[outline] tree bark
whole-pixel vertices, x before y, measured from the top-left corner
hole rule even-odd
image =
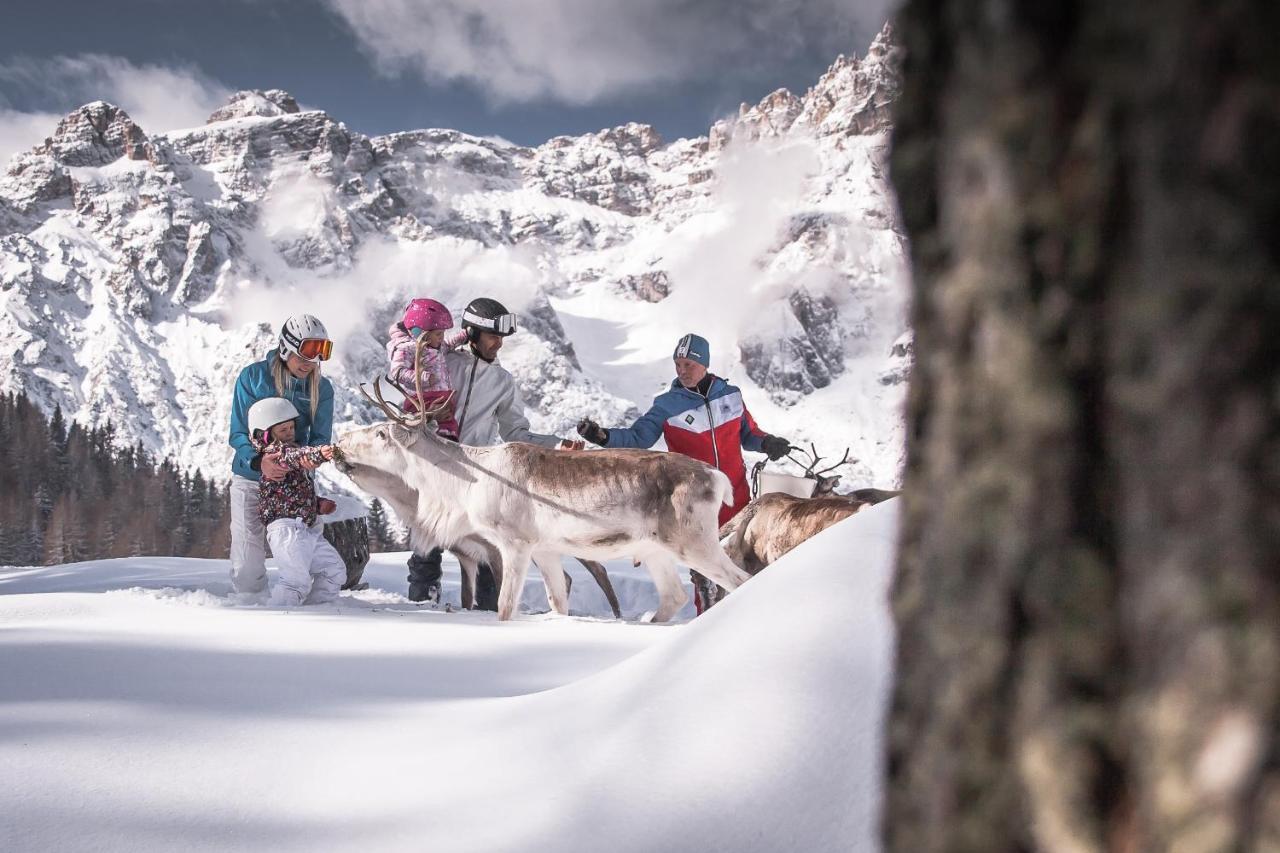
[[[352,589],[361,582],[363,571],[369,560],[370,554],[369,532],[365,517],[326,523],[323,528],[323,535],[334,547],[342,558],[347,570],[347,579],[341,588],[345,590]]]
[[[903,531],[893,603],[900,645],[889,726],[884,835],[889,851],[1193,851],[1280,850],[1280,378],[1280,4],[1274,0],[1144,3],[1121,0],[909,0],[896,26],[906,54],[891,166],[914,261],[915,358],[909,400]]]

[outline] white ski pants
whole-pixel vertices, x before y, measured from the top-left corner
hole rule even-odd
[[[265,555],[266,543],[264,530],[259,512],[259,482],[237,475],[232,475],[230,487],[230,575],[232,588],[235,593],[258,593],[266,590]]]
[[[301,519],[282,519],[271,522],[267,527],[266,535],[277,564],[277,579],[269,602],[274,606],[296,606],[302,604],[319,604],[334,600],[347,577],[346,567],[340,555],[322,535],[323,525],[321,521],[308,528]]]

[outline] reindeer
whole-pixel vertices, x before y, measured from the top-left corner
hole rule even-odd
[[[808,461],[794,460],[805,467],[805,477],[816,480],[814,497],[804,498],[779,492],[760,494],[720,528],[721,543],[728,557],[749,574],[754,575],[817,533],[871,505],[899,495],[899,491],[860,488],[849,495],[837,495],[832,491],[841,477],[824,475],[849,461],[847,450],[839,463],[819,470],[820,456],[811,444]],[[706,594],[712,605],[724,595],[720,591],[708,590]]]
[[[474,609],[476,582],[480,563],[488,566],[497,586],[501,587],[502,575],[501,556],[497,549],[478,537],[468,537],[447,548],[458,560],[462,571],[461,600],[464,609]],[[412,427],[421,427],[449,406],[448,398],[433,407],[427,407],[421,385],[420,370],[423,343],[420,339],[415,346],[414,363],[417,382],[413,395],[389,377],[387,382],[406,398],[413,398],[416,412],[400,416],[382,395],[379,384],[375,382],[373,396],[360,385],[360,392],[394,421]],[[377,492],[402,520],[412,518],[416,511],[417,497],[394,475],[381,476],[369,473],[370,482],[379,481],[382,492]],[[591,575],[603,593],[615,618],[622,618],[620,604],[605,567],[597,561],[575,558]],[[420,541],[411,526],[410,531],[411,546],[425,552],[437,546],[432,540]],[[567,591],[573,582],[566,571],[563,577]]]
[[[720,505],[732,505],[732,488],[722,472],[680,455],[631,450],[567,451],[516,443],[487,447],[460,446],[417,427],[435,413],[423,406],[415,417],[400,416],[383,398],[375,379],[373,399],[391,419],[344,435],[334,462],[363,489],[386,499],[410,525],[416,540],[469,550],[479,541],[499,552],[502,571],[499,600],[499,620],[514,617],[531,559],[543,575],[552,608],[567,614],[567,595],[559,555],[572,554],[595,560],[626,556],[644,560],[657,587],[660,603],[652,621],[666,621],[688,600],[675,569],[677,561],[697,569],[732,591],[749,577],[718,548],[716,520]]]
[[[785,493],[771,492],[759,496],[720,529],[724,551],[734,563],[753,575],[820,531],[854,514],[871,503],[852,497],[833,495],[811,498],[800,498]]]

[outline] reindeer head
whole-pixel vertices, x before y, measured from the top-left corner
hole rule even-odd
[[[819,474],[815,474],[816,484],[812,497],[818,497],[833,494],[837,485],[841,479],[841,475],[826,476]]]
[[[829,472],[854,461],[849,458],[849,448],[846,449],[840,461],[825,468],[818,468],[823,458],[816,452],[816,446],[811,444],[809,450],[797,446],[795,450],[804,456],[808,456],[807,460],[791,458],[793,461],[804,466],[804,477],[815,480],[816,483],[812,497],[819,497],[832,494],[842,477],[838,474],[828,476]]]
[[[358,428],[344,434],[339,441],[333,461],[338,469],[352,478],[362,488],[366,488],[361,479],[375,477],[379,474],[396,475],[405,468],[405,451],[419,440],[422,434],[417,428],[397,422],[388,421]]]

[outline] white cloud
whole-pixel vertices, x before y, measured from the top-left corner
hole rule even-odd
[[[272,185],[263,203],[259,225],[270,240],[293,240],[307,235],[322,228],[335,201],[332,186],[306,171],[302,170],[284,175]]]
[[[476,241],[443,236],[426,242],[403,241],[392,238],[369,241],[360,250],[350,270],[321,276],[309,270],[286,267],[267,240],[250,242],[249,248],[261,277],[235,290],[225,308],[226,323],[235,326],[277,317],[279,321],[302,310],[317,315],[340,347],[364,336],[384,337],[384,330],[373,326],[369,318],[389,304],[401,305],[418,296],[438,299],[453,309],[458,323],[462,306],[478,293],[495,298],[517,313],[527,308],[538,292],[537,256],[532,250],[519,246],[487,247]],[[270,228],[292,229],[301,224],[286,218],[261,225],[260,232],[264,236]]]
[[[196,69],[151,65],[136,65],[120,57],[98,54],[37,59],[19,58],[0,64],[0,164],[6,163],[11,155],[37,144],[52,133],[60,117],[80,105],[95,100],[104,100],[121,106],[148,135],[203,124],[209,114],[228,99],[231,90]],[[19,96],[23,103],[39,104],[39,108],[25,111],[5,107]]]
[[[33,112],[23,112],[4,109],[0,109],[0,172],[4,171],[5,166],[13,155],[40,144],[44,138],[51,134],[61,115],[53,113]]]
[[[777,244],[793,213],[803,207],[809,180],[821,168],[814,142],[801,136],[779,143],[767,141],[730,145],[718,167],[711,211],[682,224],[667,236],[663,264],[672,279],[672,295],[662,303],[663,312],[673,317],[698,317],[699,329],[713,344],[737,340],[757,321],[776,322],[776,318],[761,318],[760,306],[773,304],[793,288],[795,281],[779,277],[760,263]]]
[[[769,67],[805,51],[832,58],[837,53],[863,49],[886,19],[893,0],[555,0],[329,0],[329,5],[349,24],[363,48],[385,72],[416,71],[430,81],[469,80],[498,101],[550,98],[578,105],[625,92]]]

